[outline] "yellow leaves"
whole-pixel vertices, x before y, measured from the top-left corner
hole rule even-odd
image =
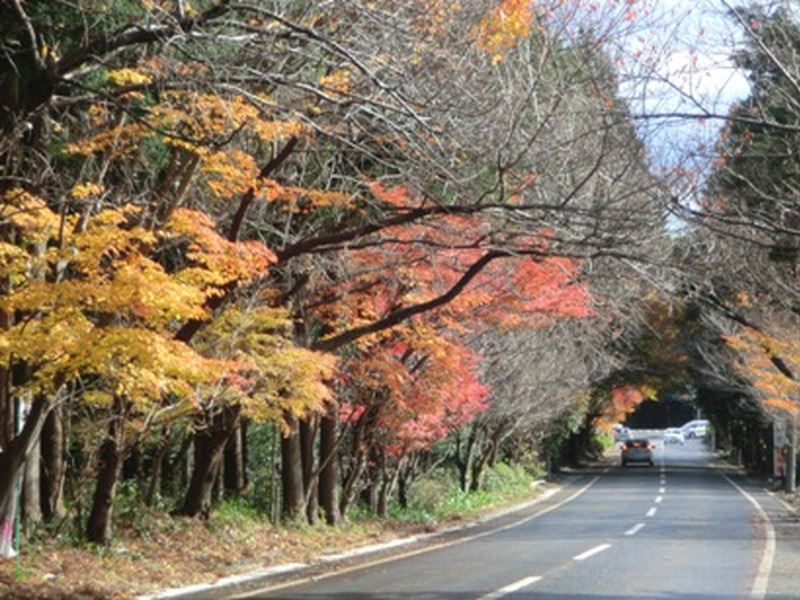
[[[292,121],[264,120],[260,119],[250,123],[248,129],[256,134],[262,142],[268,142],[292,136],[300,136],[307,130],[301,123]]]
[[[352,201],[352,195],[334,190],[327,190],[311,189],[287,186],[283,186],[271,179],[264,179],[259,182],[259,192],[269,204],[279,206],[288,212],[299,213],[305,213],[319,208],[331,206],[345,207]]]
[[[349,70],[342,69],[334,71],[328,75],[323,76],[318,79],[318,83],[325,92],[335,98],[339,98],[346,95],[350,92],[351,84],[351,75]]]
[[[99,408],[110,408],[113,403],[113,395],[105,391],[97,390],[86,390],[83,395],[83,400],[87,405]]]
[[[494,64],[502,60],[506,52],[516,45],[520,39],[527,38],[529,34],[533,15],[531,8],[531,0],[502,0],[495,8],[482,19],[472,34],[476,41],[476,46],[490,55]]]
[[[75,185],[70,192],[71,197],[76,200],[84,200],[90,197],[99,196],[104,192],[104,186],[90,182]]]
[[[198,343],[203,350],[220,358],[236,361],[238,368],[227,376],[228,384],[227,396],[230,401],[242,403],[245,413],[252,418],[260,421],[271,420],[281,423],[287,411],[298,416],[320,408],[324,402],[333,397],[325,382],[333,377],[336,369],[336,358],[331,354],[316,352],[297,346],[291,340],[292,322],[287,310],[265,307],[242,309],[234,306],[221,315],[202,333]]]
[[[136,124],[124,125],[109,128],[91,137],[68,144],[65,149],[66,154],[75,154],[87,156],[102,152],[110,152],[110,156],[114,158],[139,150],[142,140],[155,136],[155,131],[141,122]]]
[[[182,270],[176,275],[179,281],[196,286],[208,295],[214,295],[221,292],[220,288],[232,282],[243,284],[252,281],[255,277],[265,275],[270,267],[276,260],[274,253],[261,243],[253,241],[241,242],[231,242],[216,232],[212,221],[203,213],[187,209],[177,209],[166,226],[171,233],[188,236],[191,242],[186,256],[195,262],[195,266]]]
[[[258,174],[258,168],[252,155],[236,149],[231,149],[212,153],[203,157],[200,171],[208,175],[206,183],[216,195],[226,199],[230,199],[245,192],[256,185],[256,178]]]
[[[26,240],[34,242],[42,242],[57,236],[60,228],[61,221],[58,215],[49,209],[45,201],[19,188],[12,188],[2,195],[2,206],[0,206],[0,225],[11,226]]]
[[[185,139],[202,140],[228,138],[238,132],[254,134],[261,142],[270,142],[285,137],[302,134],[304,127],[299,122],[275,120],[266,118],[259,109],[240,95],[225,97],[209,94],[199,94],[191,92],[174,91],[165,93],[162,103],[151,108],[150,120],[153,125],[176,133],[169,142],[174,143]]]
[[[790,378],[776,363],[782,363],[796,377],[800,376],[800,346],[797,342],[744,328],[739,334],[724,337],[726,343],[739,353],[738,371],[760,392],[765,403],[769,406],[796,413],[800,408],[800,381]]]
[[[152,82],[152,80],[149,76],[134,69],[126,68],[109,71],[107,74],[108,79],[116,86],[123,86],[131,84],[148,84]]]

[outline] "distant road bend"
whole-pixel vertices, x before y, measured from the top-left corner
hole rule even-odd
[[[727,600],[764,597],[774,542],[769,541],[769,526],[752,497],[712,466],[702,441],[688,440],[685,445],[665,445],[658,439],[654,466],[615,466],[594,479],[579,493],[551,510],[513,526],[468,538],[462,542],[277,588],[263,588],[244,591],[237,598],[334,599],[473,599],[575,600],[650,599]]]

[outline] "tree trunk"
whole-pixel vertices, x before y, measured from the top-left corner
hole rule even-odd
[[[317,427],[316,424],[317,419],[315,414],[299,421],[299,426],[300,442],[303,478],[303,484],[306,515],[309,523],[314,524],[317,520],[318,497],[316,483],[314,480],[315,468],[315,444]]]
[[[341,522],[341,515],[338,502],[338,463],[337,456],[338,404],[330,402],[327,413],[321,418],[320,429],[320,454],[321,468],[319,476],[319,501],[324,513],[327,524],[335,526]]]
[[[297,418],[292,415],[287,415],[286,419],[290,428],[290,433],[281,439],[281,454],[282,504],[282,518],[288,521],[293,521],[297,519],[304,513],[305,491],[303,484],[303,470],[301,445]]]
[[[188,488],[182,506],[177,513],[187,516],[194,517],[199,516],[205,519],[209,517],[212,503],[214,487],[222,463],[224,448],[238,421],[241,409],[240,405],[222,407],[209,420],[206,427],[197,431],[194,436],[194,463]]]
[[[344,519],[349,507],[355,498],[358,492],[358,482],[366,467],[366,454],[362,451],[358,451],[353,458],[353,464],[343,483],[340,505],[340,513]]]
[[[398,473],[398,500],[402,508],[408,508],[409,502],[409,489],[411,482],[416,470],[417,458],[417,454],[413,453],[403,457],[400,462]]]
[[[796,491],[797,465],[797,425],[794,418],[790,417],[787,421],[787,426],[789,439],[788,448],[788,455],[786,458],[786,473],[785,492],[792,494]]]
[[[388,515],[388,510],[389,500],[396,486],[400,469],[400,461],[393,469],[389,466],[385,451],[381,451],[381,484],[378,492],[376,513],[379,518],[386,518]]]
[[[96,484],[91,511],[87,522],[86,531],[87,539],[91,542],[101,545],[108,545],[112,538],[112,527],[113,505],[118,481],[124,459],[125,450],[124,427],[126,416],[126,412],[123,401],[116,399],[112,413],[109,418],[108,433],[99,451],[99,464]]]
[[[224,481],[226,491],[238,494],[244,492],[248,485],[246,465],[246,433],[247,421],[243,418],[232,433],[225,447],[224,474]]]
[[[38,444],[41,431],[45,420],[53,404],[53,399],[41,397],[34,400],[31,410],[19,435],[10,440],[0,455],[0,516],[6,515],[11,503],[14,494],[15,482],[34,444]]]
[[[157,449],[153,462],[149,485],[145,498],[145,504],[152,507],[156,499],[156,494],[161,490],[161,477],[163,469],[164,460],[172,444],[172,436],[167,432],[163,437]]]
[[[46,419],[43,428],[41,439],[42,478],[41,482],[42,508],[46,520],[62,519],[66,514],[66,509],[64,503],[64,484],[66,473],[65,450],[66,443],[64,421],[64,409],[57,403]]]
[[[33,443],[27,456],[23,470],[23,482],[22,491],[21,512],[26,532],[31,532],[35,526],[42,522],[41,498],[40,488],[41,486],[41,443],[38,441]]]
[[[473,466],[478,440],[481,432],[481,428],[478,424],[473,424],[467,439],[463,457],[462,458],[460,449],[461,443],[459,433],[457,451],[457,466],[459,470],[459,481],[461,489],[464,493],[472,488],[472,482]]]

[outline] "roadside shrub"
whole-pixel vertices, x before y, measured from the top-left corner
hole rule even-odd
[[[503,492],[514,488],[527,487],[533,481],[533,477],[526,470],[522,465],[516,464],[512,466],[505,463],[499,463],[487,471],[484,482],[484,489],[488,492]]]
[[[422,479],[414,483],[409,492],[409,506],[417,510],[421,510],[431,514],[437,513],[446,502],[449,497],[460,491],[454,479],[445,476],[438,478],[432,478]]]

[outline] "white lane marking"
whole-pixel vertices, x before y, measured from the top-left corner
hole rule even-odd
[[[665,487],[660,487],[659,490],[659,494],[664,494],[666,492]]]
[[[232,597],[238,599],[254,597],[279,590],[297,586],[314,581],[315,582],[379,565],[429,552],[482,538],[526,523],[557,509],[582,495],[600,479],[600,475],[597,475],[570,496],[549,507],[534,514],[502,527],[494,529],[470,536],[391,556],[365,562],[355,566],[332,570],[327,573],[303,577],[282,583],[267,584],[262,587]],[[534,500],[531,504],[541,501],[553,495],[563,488],[556,488]],[[424,539],[438,534],[434,533],[427,536],[422,536],[417,539]],[[443,533],[448,530],[443,530],[437,533]],[[482,522],[477,520],[476,525]]]
[[[647,511],[646,516],[648,517],[652,517],[656,514],[657,510],[657,508],[656,507],[652,507]]]
[[[624,535],[629,536],[635,535],[637,533],[642,529],[645,527],[645,523],[639,523],[634,526],[628,530],[626,531]]]
[[[611,547],[610,542],[605,544],[601,544],[590,549],[580,554],[573,557],[573,560],[578,561],[582,561]]]
[[[775,553],[776,541],[774,528],[768,516],[756,499],[737,484],[729,477],[724,473],[719,473],[754,506],[759,516],[765,524],[766,534],[765,546],[758,569],[751,588],[751,598],[758,600],[765,598]]]
[[[663,496],[660,496],[660,495],[655,498],[655,503],[658,504],[662,502],[663,498]]]
[[[531,576],[515,582],[488,594],[480,597],[476,600],[494,600],[501,597],[519,590],[543,578],[540,576]]]

